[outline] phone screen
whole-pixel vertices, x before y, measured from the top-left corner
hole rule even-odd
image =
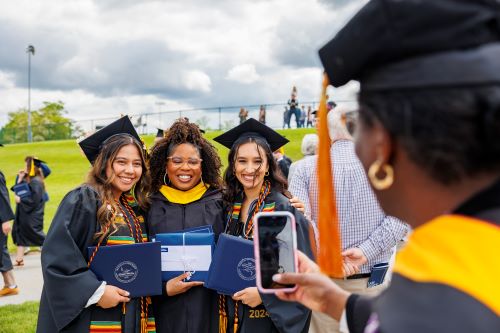
[[[257,221],[258,225],[259,255],[261,284],[264,289],[278,289],[295,287],[293,285],[285,285],[276,283],[272,279],[273,275],[280,273],[291,272],[295,272],[295,250],[292,222],[289,216],[276,216],[259,216]]]

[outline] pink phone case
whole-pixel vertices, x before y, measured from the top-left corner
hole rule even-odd
[[[292,236],[294,259],[294,264],[295,272],[298,272],[298,257],[297,248],[296,225],[294,215],[289,212],[285,211],[277,211],[275,212],[261,212],[257,213],[254,217],[253,226],[254,230],[253,234],[254,242],[254,251],[256,267],[256,283],[258,290],[262,293],[270,294],[278,291],[289,292],[294,292],[297,288],[297,286],[290,288],[271,289],[263,288],[262,286],[260,270],[260,259],[259,242],[258,225],[257,221],[260,216],[286,216],[290,219],[292,226]]]

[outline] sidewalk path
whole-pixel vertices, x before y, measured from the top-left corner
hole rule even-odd
[[[29,301],[39,301],[41,295],[43,280],[41,269],[40,252],[31,252],[24,256],[24,266],[14,266],[14,275],[16,282],[20,289],[20,291],[18,295],[0,297],[0,306],[12,304],[20,304]],[[0,281],[1,287],[3,287],[3,281]],[[14,264],[15,262],[14,257],[11,257]]]

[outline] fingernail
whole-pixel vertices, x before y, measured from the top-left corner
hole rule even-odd
[[[279,282],[281,278],[281,274],[276,274],[272,276],[272,280],[275,282]]]
[[[239,296],[239,292],[237,292],[232,296],[234,297],[238,297]]]
[[[131,294],[128,292],[126,292],[126,296],[129,296]]]

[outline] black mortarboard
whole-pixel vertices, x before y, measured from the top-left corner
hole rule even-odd
[[[46,178],[51,174],[51,170],[48,166],[46,162],[34,157],[33,159],[33,163],[36,167],[40,168],[43,174],[44,178]]]
[[[230,130],[214,138],[215,141],[230,149],[237,140],[242,137],[258,137],[266,140],[273,152],[290,141],[269,127],[252,118],[251,118]]]
[[[157,128],[157,132],[156,137],[159,138],[163,138],[164,136],[164,131],[163,129]]]
[[[446,87],[459,85],[500,84],[500,26],[499,22],[500,2],[491,0],[474,1],[452,0],[426,1],[406,0],[372,0],[363,7],[330,42],[320,49],[319,54],[331,84],[336,87],[342,86],[351,80],[360,80],[362,91],[373,90],[389,90],[437,86]]]
[[[124,116],[119,119],[99,130],[93,134],[79,142],[81,148],[90,162],[93,164],[99,153],[102,147],[103,143],[111,137],[120,134],[126,134],[132,137],[137,140],[137,142],[141,143],[141,140],[133,125],[128,116]]]

